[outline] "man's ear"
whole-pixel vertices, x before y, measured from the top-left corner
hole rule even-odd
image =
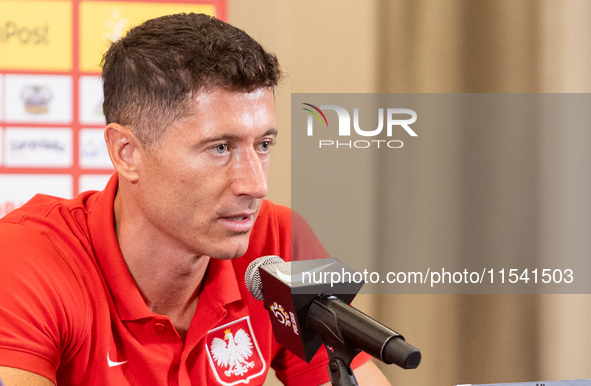
[[[139,178],[139,166],[141,165],[142,153],[143,148],[138,138],[133,134],[129,128],[120,125],[116,123],[110,123],[105,130],[104,135],[110,158],[120,178],[123,178],[131,182],[136,182]]]

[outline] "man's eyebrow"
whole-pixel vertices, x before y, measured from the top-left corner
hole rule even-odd
[[[208,138],[205,138],[200,141],[199,140],[199,145],[208,144],[206,143],[221,141],[230,141],[237,140],[241,138],[241,136],[237,135],[228,134],[224,134],[224,135],[217,136],[213,136]],[[277,136],[278,132],[277,128],[272,128],[268,130],[260,137],[271,136],[269,135],[276,136]]]
[[[265,136],[274,135],[272,136],[277,136],[278,132],[279,131],[275,128],[270,128],[272,129],[266,130],[268,131],[263,134],[263,138]]]

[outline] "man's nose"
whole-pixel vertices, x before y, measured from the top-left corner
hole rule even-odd
[[[248,195],[257,198],[264,198],[268,192],[267,177],[268,167],[267,160],[262,159],[255,149],[250,150],[242,153],[238,158],[234,170],[234,176],[232,186],[232,190],[235,195]]]

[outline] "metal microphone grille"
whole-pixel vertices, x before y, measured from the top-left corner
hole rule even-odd
[[[264,300],[262,289],[262,285],[259,272],[259,267],[270,264],[283,263],[284,261],[281,257],[272,255],[270,256],[264,256],[254,260],[249,264],[245,273],[245,281],[246,287],[251,294],[258,300]]]

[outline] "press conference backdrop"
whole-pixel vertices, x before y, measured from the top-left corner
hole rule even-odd
[[[100,78],[100,61],[110,42],[121,37],[132,27],[150,18],[180,12],[197,12],[209,14],[222,19],[226,19],[226,0],[189,1],[185,0],[165,1],[98,1],[70,0],[54,1],[0,0],[0,218],[38,193],[42,193],[70,198],[82,191],[103,188],[113,171],[103,138],[104,118],[102,111],[102,86]]]

